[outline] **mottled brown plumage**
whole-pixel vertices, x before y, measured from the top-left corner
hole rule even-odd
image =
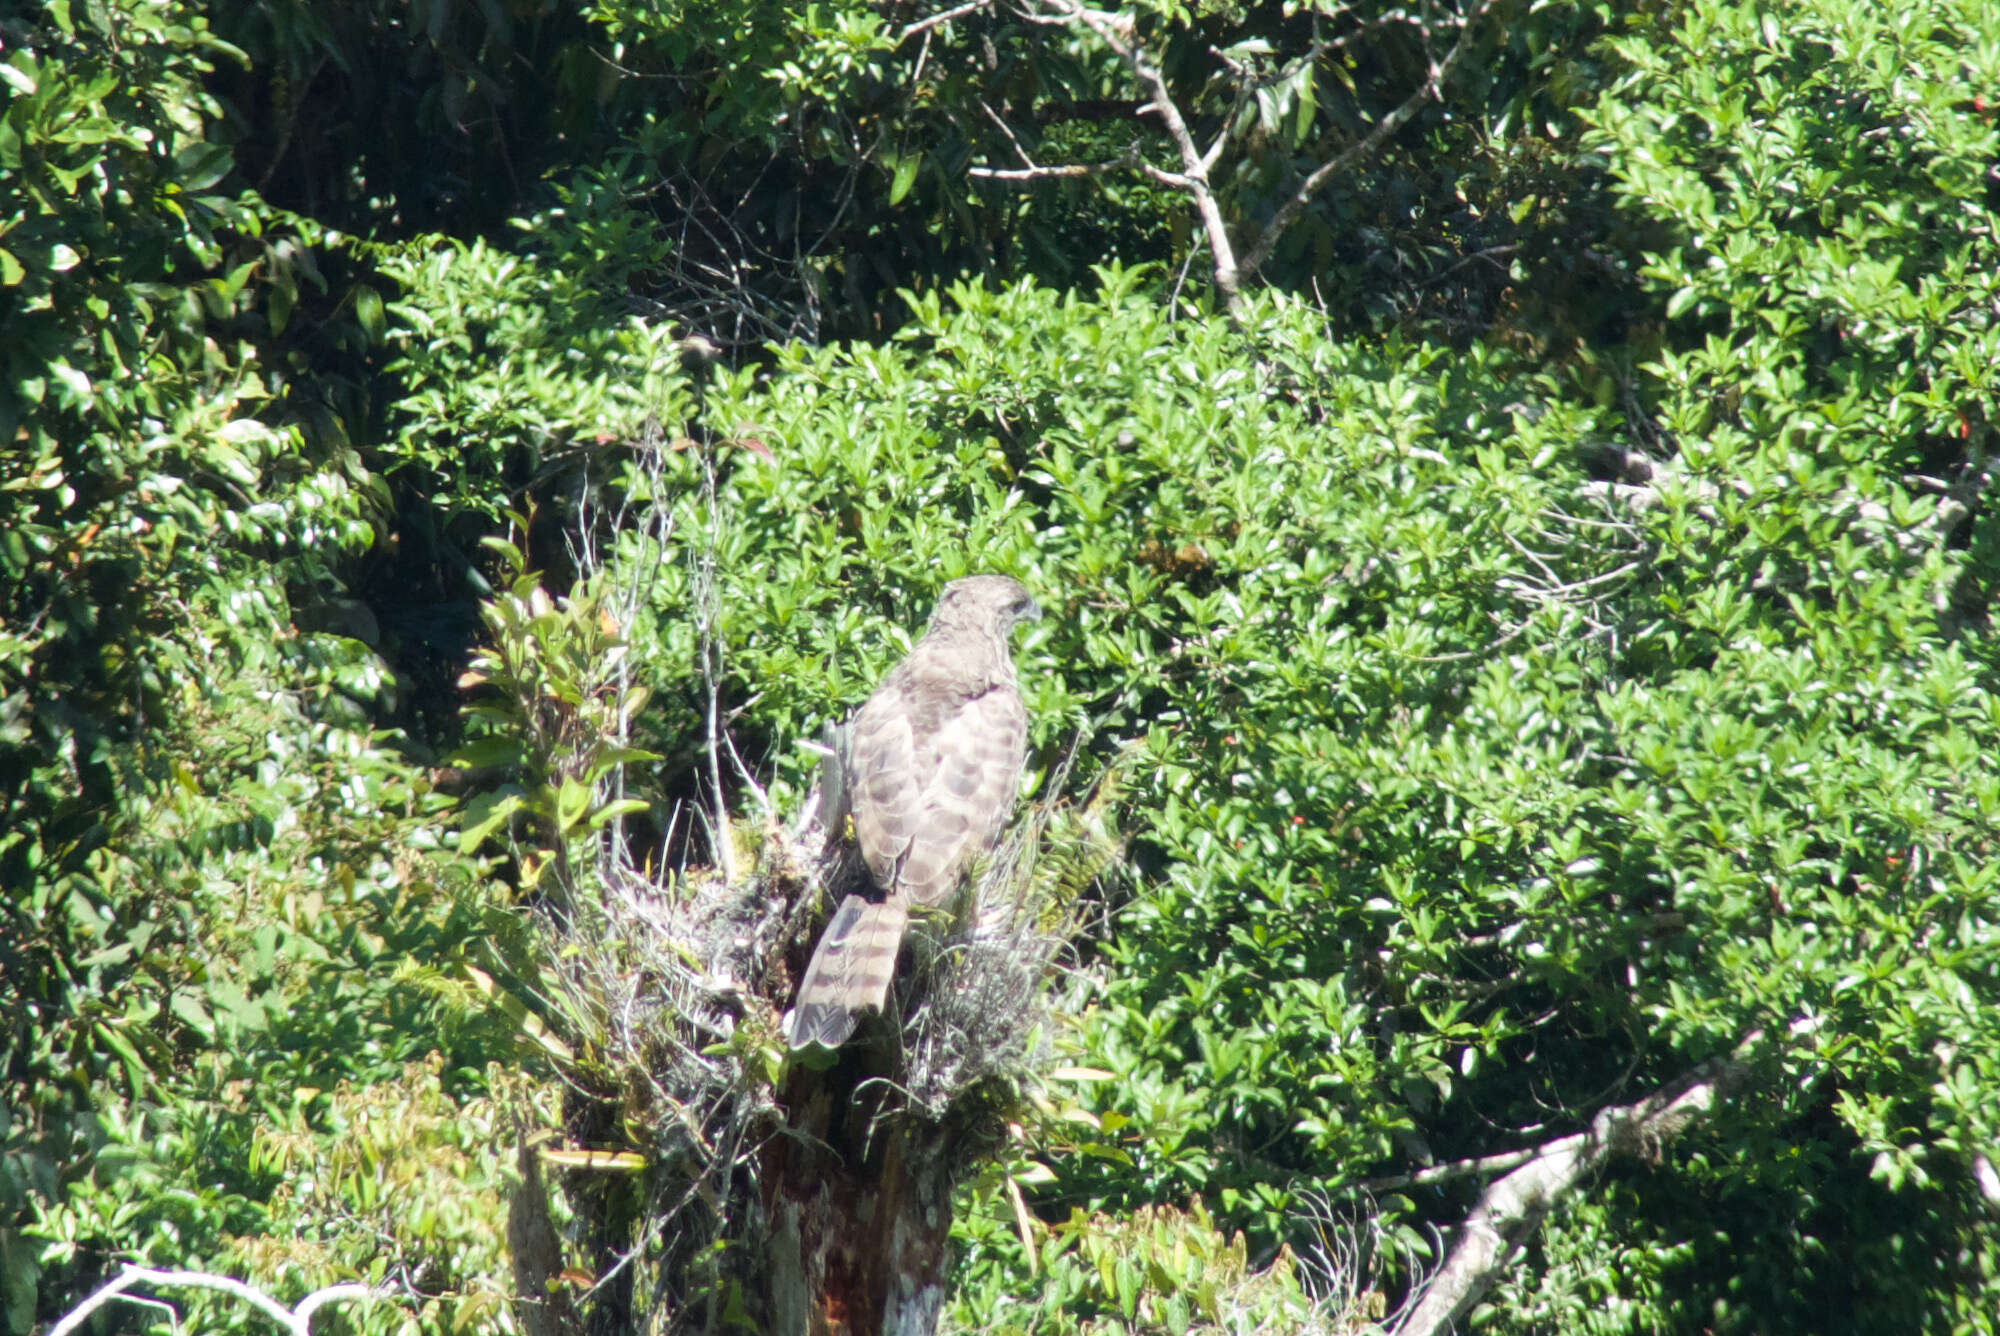
[[[850,1036],[862,1012],[883,1007],[910,911],[939,908],[949,900],[970,860],[993,843],[1010,815],[1025,755],[1026,718],[1009,652],[1008,634],[1019,621],[1039,617],[1039,609],[1021,586],[1007,577],[983,574],[947,584],[925,634],[855,714],[847,731],[844,766],[854,832],[873,887],[871,895],[847,895],[828,924],[801,983],[789,1033],[793,1049],[815,1044],[836,1047]]]

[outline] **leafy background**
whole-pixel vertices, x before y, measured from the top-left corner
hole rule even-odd
[[[1481,1330],[1991,1331],[2000,1238],[1979,1168],[2000,1135],[1995,528],[1984,502],[1999,359],[2000,15],[1976,0],[1492,4],[1441,95],[1304,211],[1235,320],[1213,314],[1184,198],[1135,173],[1005,184],[966,173],[1025,151],[1045,162],[1164,158],[1123,67],[1085,33],[995,7],[927,28],[911,6],[55,0],[0,22],[0,1013],[0,1297],[10,1334],[37,1331],[128,1259],[239,1274],[284,1297],[345,1278],[397,1279],[418,1298],[341,1315],[354,1330],[507,1330],[504,1206],[518,1133],[555,1117],[520,918],[532,848],[463,838],[528,778],[449,762],[497,739],[456,686],[507,571],[481,540],[506,535],[558,594],[588,566],[641,595],[628,637],[650,699],[628,783],[662,858],[703,861],[701,574],[715,573],[722,697],[738,750],[780,807],[801,795],[811,739],[894,661],[945,579],[987,568],[1022,577],[1051,613],[1021,649],[1039,767],[1085,736],[1083,778],[1123,756],[1127,841],[1064,1050],[1106,1073],[966,1190],[950,1321],[967,1330],[1269,1330],[1393,1309],[1474,1200],[1476,1178],[1409,1184],[1413,1170],[1541,1144],[1767,1031],[1811,1024],[1707,1123],[1560,1201],[1469,1325]],[[1130,12],[1180,99],[1230,139],[1215,178],[1230,219],[1250,224],[1421,82],[1428,34],[1393,7],[1142,5]],[[1262,80],[1248,106],[1233,101],[1215,50]],[[247,1327],[241,1307],[194,1299],[204,1327]]]

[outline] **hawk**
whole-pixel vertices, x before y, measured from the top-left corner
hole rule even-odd
[[[1041,613],[1022,585],[1005,576],[978,575],[946,585],[924,635],[855,714],[847,730],[844,765],[853,828],[871,885],[868,893],[847,895],[834,913],[809,962],[790,1021],[790,1047],[839,1046],[850,1036],[863,1011],[883,1008],[909,914],[945,904],[971,858],[992,845],[1010,815],[1025,757],[1026,717],[1008,647],[1012,627]]]

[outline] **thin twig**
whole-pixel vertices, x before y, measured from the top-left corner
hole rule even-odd
[[[995,125],[1007,139],[1025,168],[1035,170],[1038,166],[1020,143],[1004,119],[997,114],[983,98],[979,104],[982,111]]]
[[[720,704],[722,653],[720,622],[720,598],[715,557],[720,548],[721,515],[711,455],[705,448],[700,454],[703,482],[703,496],[710,520],[707,541],[695,556],[695,577],[692,591],[700,645],[705,698],[706,747],[712,807],[709,817],[717,866],[727,884],[735,884],[738,870],[722,778]]]
[[[1131,164],[1122,160],[1117,162],[1097,164],[1074,164],[1013,169],[1000,169],[981,167],[971,167],[966,170],[968,176],[978,179],[1013,182],[1088,177],[1128,168]]]
[[[1359,1186],[1371,1193],[1426,1185],[1510,1170],[1544,1153],[1544,1147],[1534,1147],[1433,1166],[1407,1173],[1384,1176],[1363,1180]]]
[[[1503,648],[1522,636],[1536,621],[1537,613],[1532,614],[1504,632],[1495,640],[1470,650],[1415,656],[1413,661],[1423,663],[1439,663],[1454,662],[1486,657]],[[1497,623],[1501,620],[1496,612],[1491,615]]]

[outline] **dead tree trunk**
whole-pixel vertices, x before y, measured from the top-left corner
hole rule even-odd
[[[983,878],[973,911],[946,933],[949,953],[922,928],[906,938],[888,1018],[874,1018],[826,1064],[794,1062],[779,1097],[788,1115],[785,1130],[767,1141],[760,1156],[761,1203],[771,1294],[770,1329],[785,1336],[931,1336],[941,1315],[948,1262],[952,1191],[960,1175],[995,1144],[994,1094],[1027,1055],[1020,1029],[993,1025],[995,992],[1012,990],[1011,1012],[1029,1017],[1040,973],[1059,939],[1035,937],[1024,916],[1022,843],[1016,841],[1013,858]],[[815,825],[838,838],[847,813],[844,736],[829,728]],[[828,883],[860,874],[852,858],[826,865]],[[995,894],[1010,882],[1012,895]]]
[[[886,1107],[885,1044],[848,1049],[831,1069],[794,1071],[785,1089],[788,1129],[766,1143],[762,1160],[763,1198],[774,1332],[812,1336],[930,1336],[937,1324],[943,1303],[955,1158],[946,1126]]]
[[[768,1058],[785,1050],[783,1018],[806,960],[819,905],[837,902],[864,874],[843,833],[837,737],[822,782],[829,790],[789,831],[770,825],[754,869],[735,877],[663,878],[608,855],[594,886],[579,886],[566,913],[544,919],[544,958],[567,1053],[564,1135],[538,1150],[540,1174],[525,1162],[516,1213],[518,1298],[540,1336],[662,1336],[750,1328],[776,1336],[930,1336],[943,1310],[953,1187],[999,1145],[1020,1085],[1040,1061],[1049,964],[1071,931],[1070,915],[1038,878],[1032,851],[1054,808],[1031,812],[991,860],[959,916],[908,935],[888,1005],[839,1050],[792,1054],[774,1074]],[[554,1238],[546,1195],[552,1181],[570,1206],[566,1241]]]

